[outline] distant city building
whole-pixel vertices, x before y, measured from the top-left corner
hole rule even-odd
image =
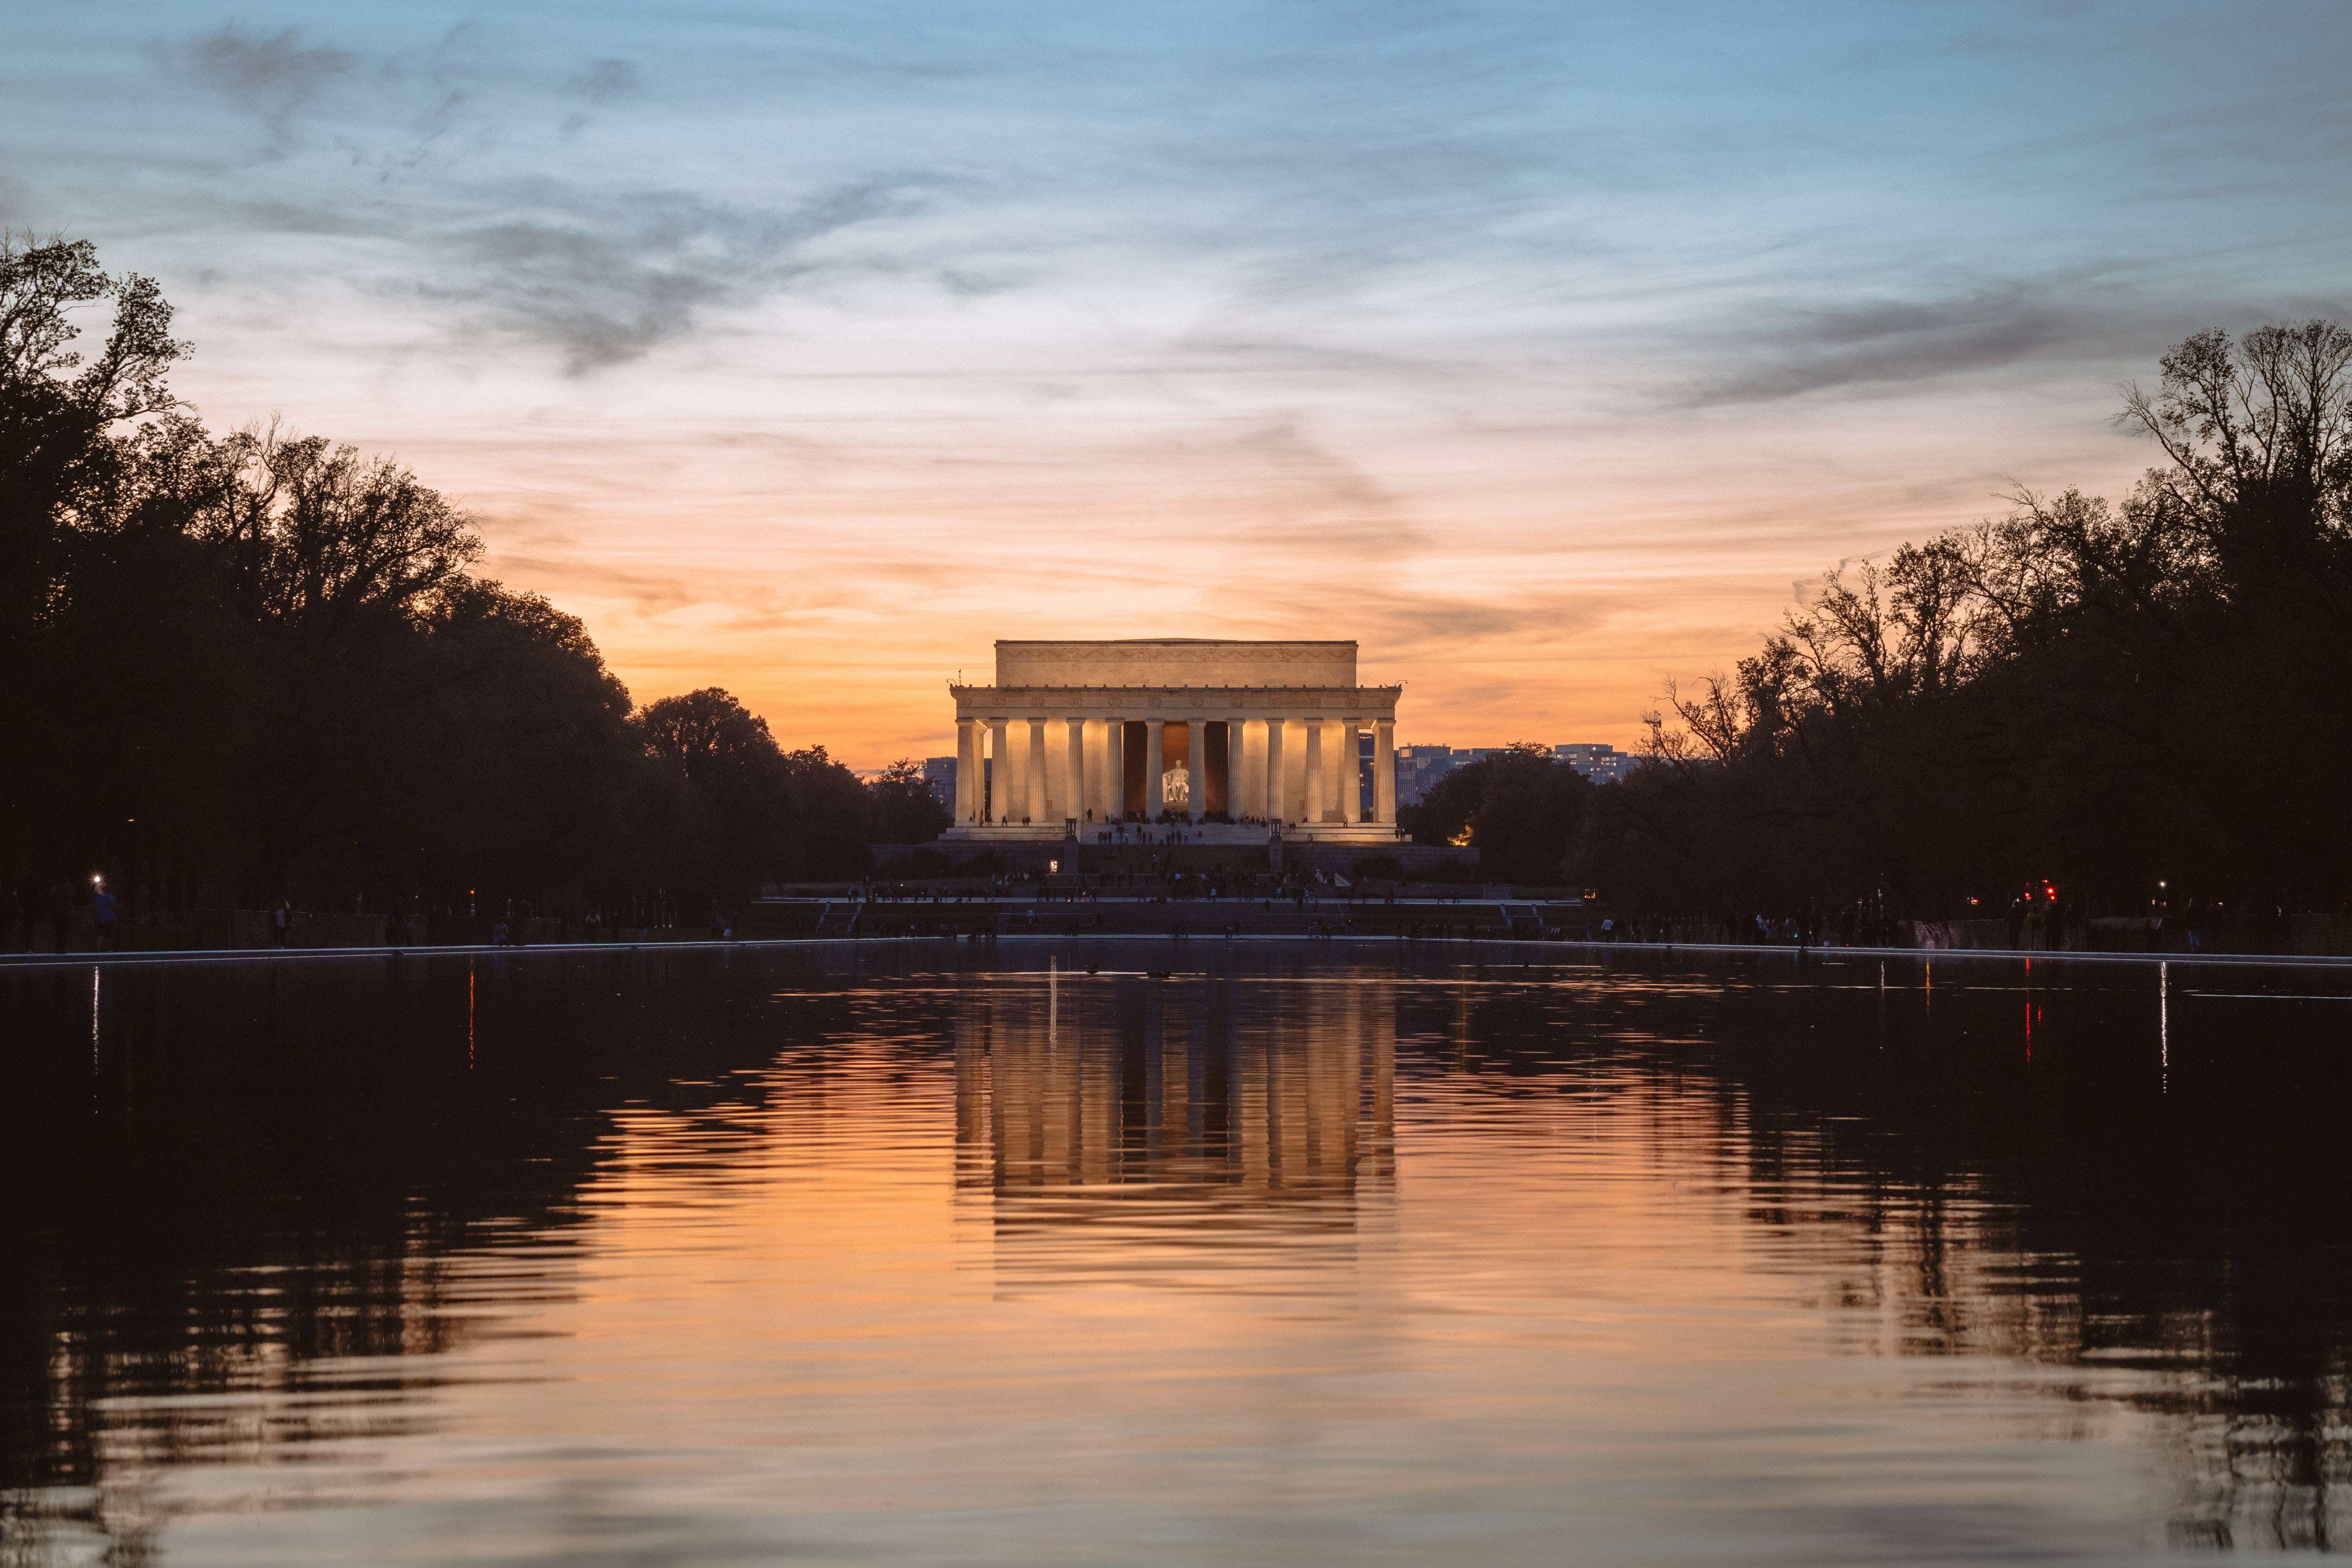
[[[1437,783],[1452,772],[1507,751],[1504,747],[1456,748],[1442,744],[1399,745],[1396,755],[1398,801],[1402,805],[1418,804]],[[1552,746],[1552,754],[1596,784],[1620,782],[1638,765],[1640,758],[1603,743],[1565,743]]]
[[[1557,744],[1553,749],[1556,756],[1568,763],[1580,773],[1596,784],[1620,782],[1638,765],[1641,759],[1634,754],[1619,752],[1610,745],[1596,743]]]
[[[1396,751],[1397,796],[1400,805],[1419,804],[1440,779],[1465,763],[1467,757],[1457,759],[1452,747],[1440,744],[1401,745]]]
[[[942,806],[953,810],[958,759],[951,755],[925,758],[922,766],[922,775],[930,792]]]

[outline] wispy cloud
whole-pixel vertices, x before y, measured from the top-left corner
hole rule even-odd
[[[160,43],[140,50],[92,7],[19,5],[0,60],[0,218],[89,234],[116,266],[162,277],[200,351],[177,384],[219,422],[269,409],[411,455],[430,479],[483,507],[501,570],[589,605],[616,666],[760,694],[785,729],[879,760],[939,724],[936,691],[881,670],[874,652],[951,671],[1007,631],[1360,636],[1373,664],[1414,681],[1415,728],[1465,742],[1532,731],[1618,739],[1668,672],[1729,665],[1779,614],[1799,573],[1979,514],[2003,477],[2114,488],[2146,460],[2107,424],[2113,385],[2196,328],[2339,311],[2352,182],[2338,110],[2352,7],[2274,6],[2259,25],[2190,0],[2146,0],[2138,8],[1990,0],[1956,11],[1680,0],[1663,7],[1348,0],[1335,5],[584,7],[527,0],[429,19],[415,8],[142,0]]]
[[[1732,368],[1684,387],[1680,400],[1691,406],[1766,402],[1834,389],[1918,382],[2003,365],[2086,335],[2095,309],[2021,283],[1946,298],[1916,300],[1889,300],[1791,313],[1790,319],[1731,345]]]
[[[680,189],[610,194],[546,180],[512,193],[511,217],[457,226],[446,237],[444,256],[422,287],[429,297],[476,308],[489,326],[555,347],[575,376],[624,363],[689,332],[711,309],[750,307],[830,264],[810,253],[816,241],[863,223],[910,211],[926,199],[934,184],[918,175],[877,177],[834,187],[781,211],[740,207]]]
[[[211,34],[159,46],[157,51],[166,67],[221,94],[264,121],[280,139],[287,135],[292,117],[330,83],[350,75],[357,62],[356,55],[328,46],[303,47],[299,28],[290,26],[269,36],[248,35],[231,22]]]
[[[591,122],[593,110],[636,94],[640,89],[640,73],[635,62],[619,58],[593,60],[583,71],[565,81],[562,93],[582,105],[566,117],[561,131],[567,138],[577,134]]]

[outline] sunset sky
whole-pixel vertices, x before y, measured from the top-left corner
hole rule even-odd
[[[1797,578],[1995,510],[2011,486],[2123,489],[2149,456],[2111,424],[2117,384],[2195,329],[2352,312],[2352,6],[2315,5],[996,5],[19,4],[0,55],[0,221],[94,239],[110,267],[158,276],[197,351],[173,384],[217,428],[270,416],[400,458],[480,516],[493,574],[581,614],[638,700],[719,683],[764,713],[787,746],[823,742],[854,766],[952,749],[947,679],[985,677],[997,637],[1351,637],[1370,679],[1407,681],[1401,741],[1632,741],[1666,680],[1727,666],[1781,614]]]

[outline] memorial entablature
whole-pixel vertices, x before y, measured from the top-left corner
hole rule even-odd
[[[958,739],[953,839],[1053,839],[1116,824],[1189,824],[1192,841],[1235,842],[1272,837],[1372,843],[1395,838],[1394,722],[1402,687],[1358,686],[1355,642],[1137,639],[1110,641],[998,641],[996,685],[953,685]]]

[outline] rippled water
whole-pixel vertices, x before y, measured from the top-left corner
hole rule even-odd
[[[0,1563],[1316,1563],[2119,1560],[2164,1552],[2335,1547],[2352,1486],[2352,1267],[2346,1245],[2348,975],[2306,972],[1615,956],[1496,946],[1398,952],[1161,943],[620,954],[0,973]]]

